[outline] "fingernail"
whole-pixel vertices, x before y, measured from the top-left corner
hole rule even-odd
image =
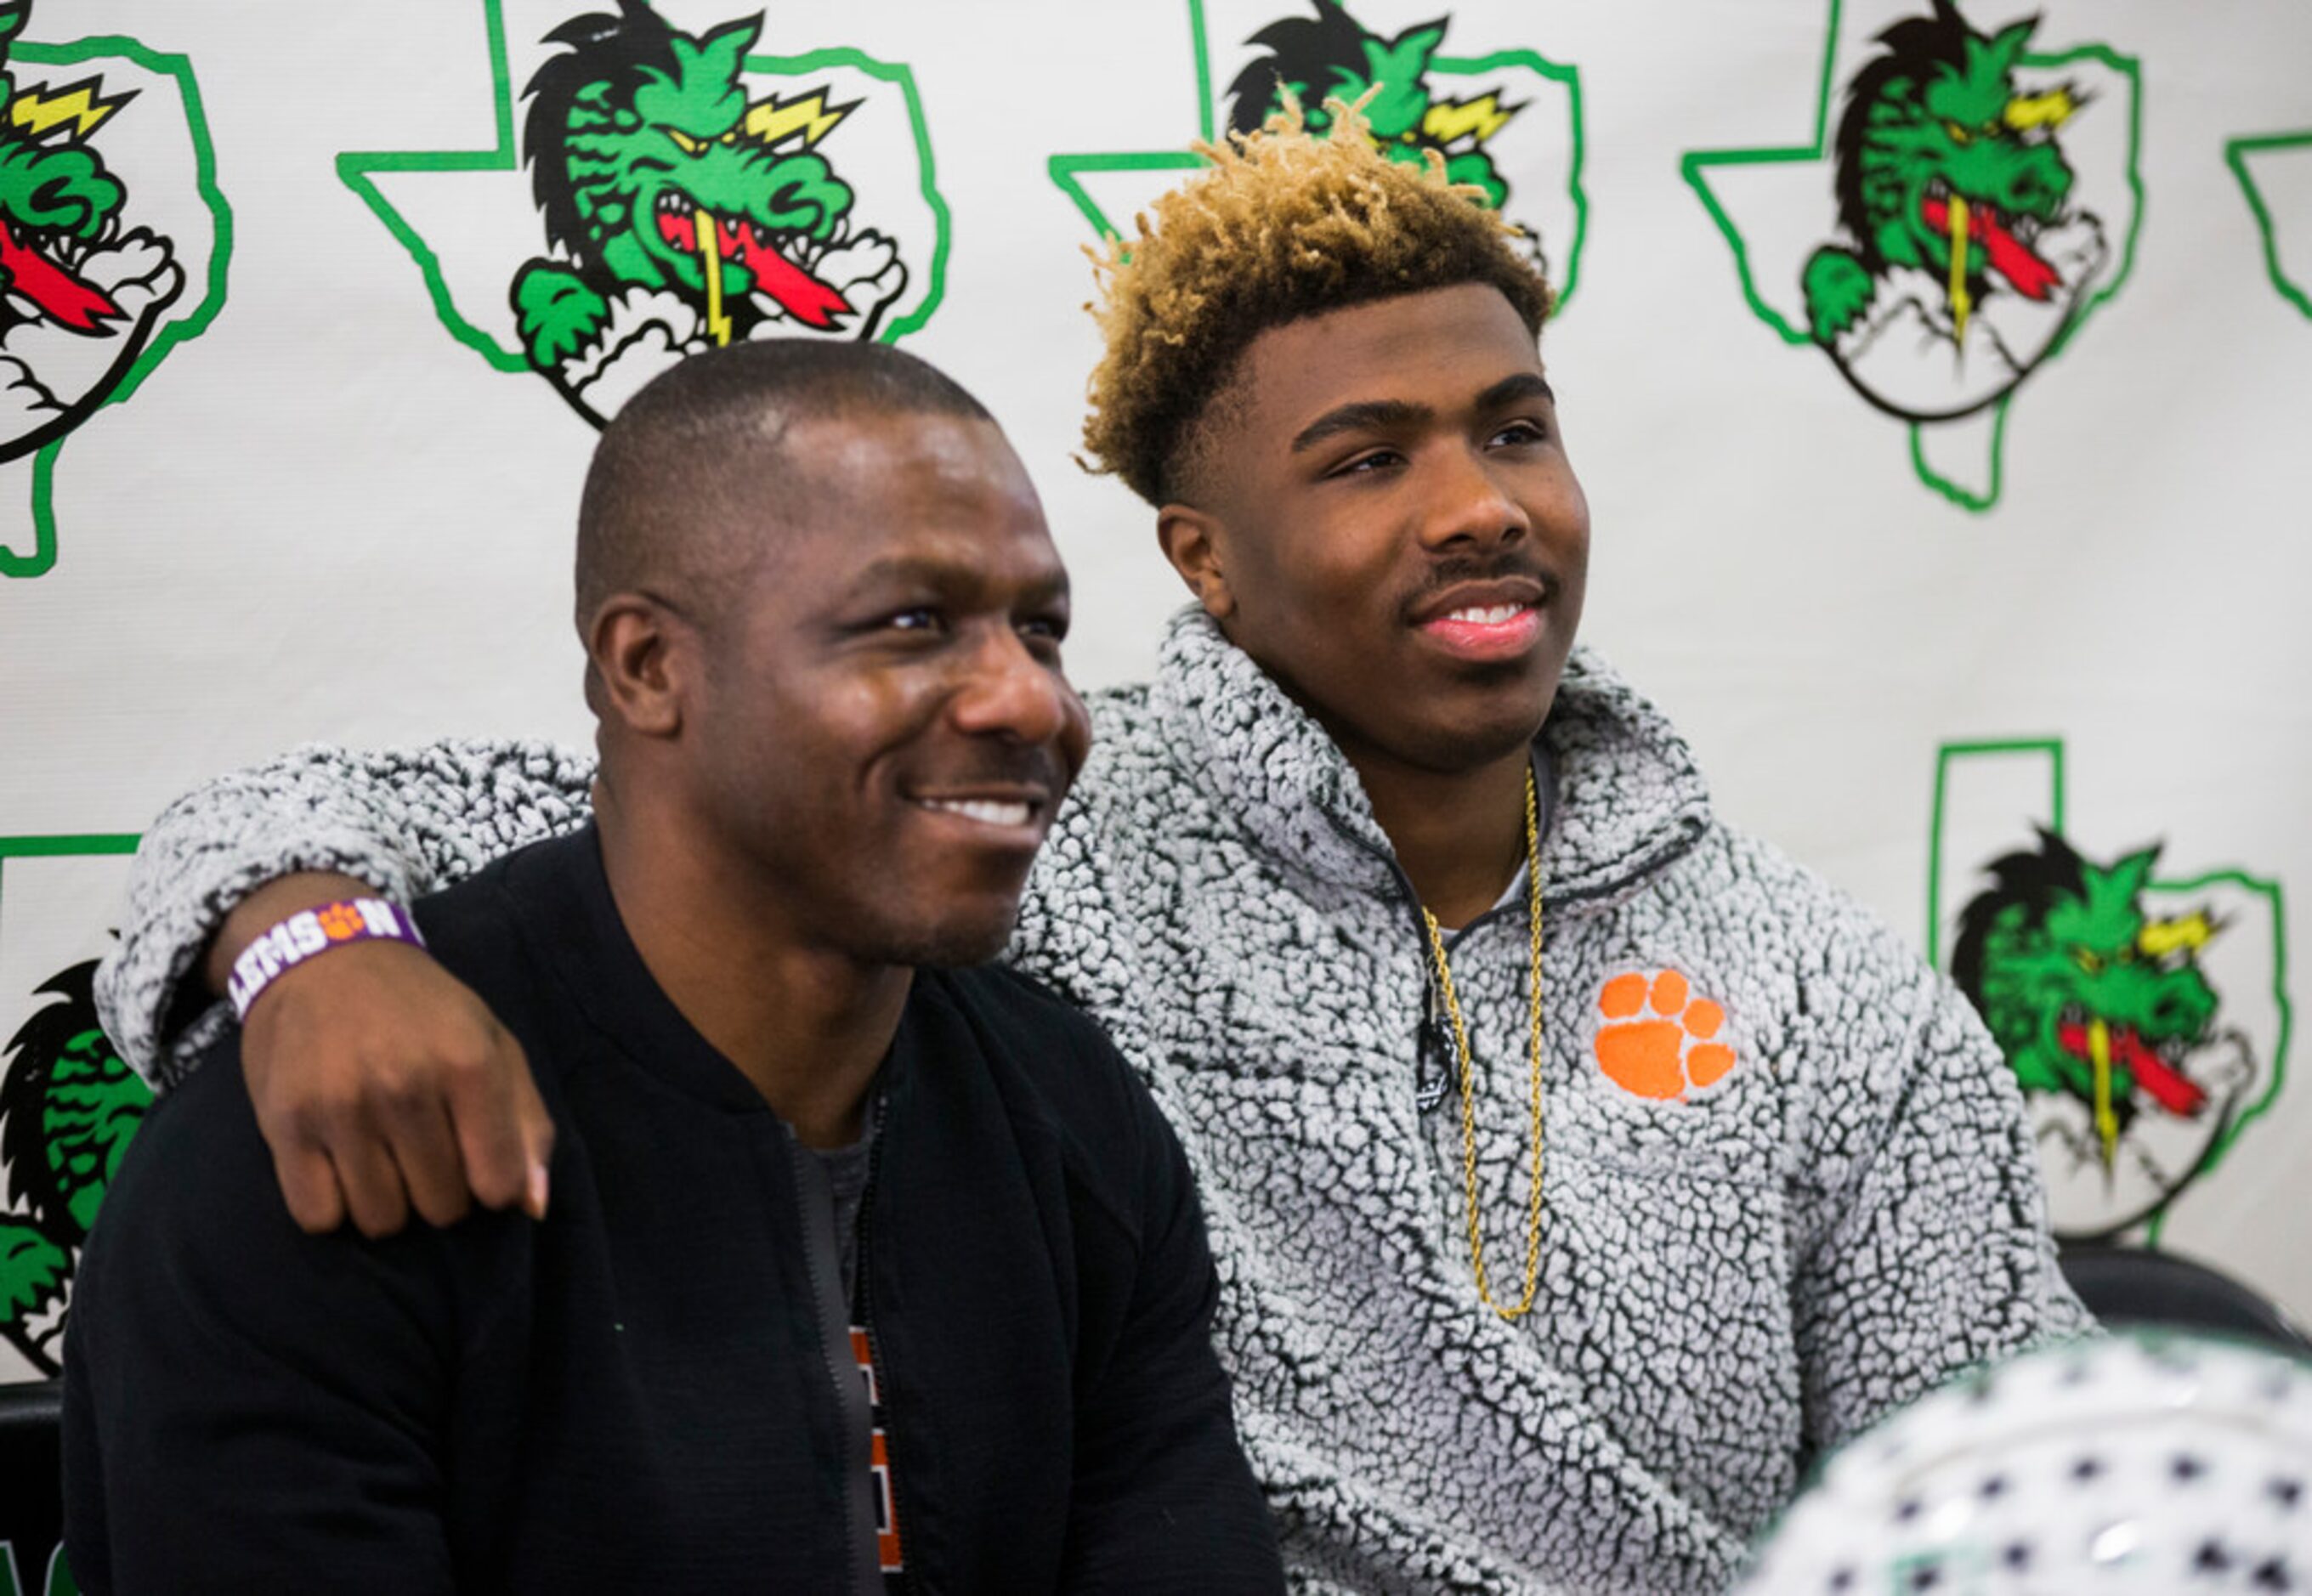
[[[534,1163],[530,1166],[526,1196],[526,1208],[533,1218],[543,1221],[547,1215],[548,1192],[548,1178],[546,1164]]]

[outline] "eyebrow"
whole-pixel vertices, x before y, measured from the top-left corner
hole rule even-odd
[[[1554,389],[1543,376],[1535,372],[1519,372],[1494,384],[1477,396],[1475,406],[1480,410],[1494,410],[1522,401],[1537,398],[1554,404]]]
[[[1325,413],[1293,437],[1290,452],[1300,453],[1344,432],[1420,425],[1434,418],[1430,407],[1399,400],[1374,400],[1348,403]],[[1554,402],[1554,395],[1547,381],[1537,372],[1518,372],[1493,384],[1477,396],[1474,406],[1480,411],[1493,411],[1526,399],[1539,398]]]
[[[878,559],[861,570],[845,587],[854,596],[886,587],[919,587],[942,591],[984,589],[998,578],[989,567],[958,560],[915,555],[894,555]],[[1038,577],[1023,585],[1022,595],[1028,602],[1044,602],[1069,597],[1070,581],[1064,569]]]
[[[1433,415],[1429,407],[1394,399],[1349,403],[1325,413],[1297,434],[1291,443],[1292,453],[1302,452],[1338,434],[1354,431],[1375,430],[1422,424]]]

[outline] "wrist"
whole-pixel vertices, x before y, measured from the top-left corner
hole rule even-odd
[[[383,898],[367,895],[340,899],[298,910],[250,939],[235,959],[225,986],[239,1017],[245,1022],[254,1003],[284,972],[323,954],[363,941],[399,941],[423,948],[425,943],[416,923],[405,909]]]
[[[223,919],[205,954],[201,967],[203,981],[215,997],[225,997],[234,963],[252,940],[300,911],[317,908],[331,902],[384,895],[376,885],[344,874],[323,871],[300,871],[263,883],[235,904]]]

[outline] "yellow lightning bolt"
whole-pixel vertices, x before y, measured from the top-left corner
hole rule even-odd
[[[2007,103],[2002,113],[2002,120],[2012,131],[2022,132],[2039,126],[2060,127],[2079,109],[2079,104],[2067,86],[2033,96],[2019,96]]]
[[[2208,944],[2217,929],[2205,911],[2202,911],[2179,919],[2151,921],[2146,924],[2138,938],[2138,946],[2142,954],[2159,959],[2181,949],[2196,951]]]
[[[1422,125],[1423,133],[1441,144],[1472,134],[1476,144],[1482,144],[1500,131],[1521,107],[1501,107],[1496,94],[1489,93],[1468,100],[1435,103],[1424,115]]]
[[[65,127],[67,137],[76,141],[84,139],[136,95],[134,92],[109,97],[101,95],[101,80],[92,77],[53,92],[46,84],[27,87],[7,101],[7,122],[37,139],[59,127]]]
[[[2088,1038],[2090,1060],[2093,1071],[2094,1122],[2105,1169],[2108,1173],[2114,1163],[2119,1134],[2113,1098],[2113,1082],[2109,1025],[2102,1018],[2090,1021]]]
[[[805,149],[816,144],[859,105],[859,100],[830,108],[826,102],[826,92],[822,89],[784,100],[775,96],[749,104],[741,125],[744,134],[767,146],[775,145],[800,132]]]
[[[1971,308],[1971,299],[1966,287],[1966,275],[1968,209],[1966,199],[1954,193],[1948,201],[1948,220],[1950,240],[1949,280],[1949,296],[1956,324],[1955,340],[1963,343]]]
[[[729,345],[733,327],[723,308],[722,283],[716,226],[713,214],[702,208],[694,214],[696,240],[707,294],[706,326],[718,348]]]

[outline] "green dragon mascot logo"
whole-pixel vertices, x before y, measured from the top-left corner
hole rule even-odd
[[[1969,24],[1953,0],[1933,0],[1921,15],[1915,0],[1833,0],[1810,146],[1688,152],[1680,169],[1731,249],[1743,294],[1754,314],[1791,347],[1817,352],[1863,401],[1908,426],[1912,466],[1922,482],[1965,510],[1986,511],[2000,499],[2010,407],[2028,378],[2068,346],[2128,276],[2142,206],[2138,156],[2141,65],[2102,43],[2042,49],[2040,15],[2008,20],[1987,31]],[[2080,0],[2050,0],[2085,15]]]
[[[1450,179],[1475,188],[1517,228],[1563,306],[1573,295],[1588,211],[1581,182],[1583,141],[1579,70],[1521,47],[1465,56],[1448,52],[1452,15],[1424,15],[1387,0],[1363,0],[1354,15],[1340,0],[1307,0],[1308,14],[1277,15],[1276,0],[1191,0],[1187,8],[1200,118],[1167,148],[1051,156],[1050,175],[1096,231],[1116,237],[1113,217],[1134,215],[1204,160],[1183,146],[1195,131],[1207,143],[1226,133],[1256,131],[1283,107],[1287,92],[1300,106],[1309,126],[1321,132],[1331,123],[1327,100],[1357,103],[1373,144],[1393,160],[1417,164],[1440,157]],[[1241,57],[1215,63],[1213,41],[1240,41]],[[1374,25],[1376,17],[1391,13],[1388,26]]]
[[[411,256],[445,329],[501,371],[542,377],[588,423],[601,426],[649,379],[690,353],[746,339],[793,336],[894,342],[922,327],[942,299],[950,215],[935,184],[930,138],[910,69],[844,47],[785,57],[761,54],[763,15],[700,23],[713,0],[625,0],[573,15],[565,0],[483,0],[499,141],[495,150],[345,152],[337,171]]]
[[[636,383],[621,367],[659,368],[679,355],[762,333],[806,331],[868,338],[907,284],[908,272],[892,239],[854,222],[854,195],[819,147],[856,106],[832,102],[825,88],[749,100],[740,75],[762,19],[729,22],[697,38],[679,32],[639,0],[622,0],[619,13],[581,15],[547,36],[564,48],[530,81],[525,152],[549,243],[563,254],[526,264],[512,283],[512,300],[530,362],[596,425]]]
[[[2145,849],[2103,866],[2083,859],[2059,836],[2042,828],[2037,849],[2004,855],[1987,867],[1992,883],[1962,910],[1950,973],[1979,1011],[2033,1103],[2051,1182],[2059,1186],[2085,1180],[2106,1195],[2092,1223],[2057,1227],[2071,1234],[2113,1234],[2153,1217],[2208,1167],[2259,1077],[2248,1039],[2217,1025],[2223,1003],[2202,961],[2225,926],[2206,906],[2163,916],[2149,911],[2144,897],[2159,850]]]
[[[2026,91],[2016,77],[2036,19],[2016,22],[1988,37],[1969,28],[1948,0],[1938,0],[1932,16],[1897,22],[1878,37],[1885,49],[1852,79],[1835,143],[1838,218],[1848,242],[1819,248],[1805,264],[1802,281],[1810,332],[1858,390],[1878,406],[1913,420],[1948,419],[1985,407],[2010,391],[2054,346],[2111,254],[2098,217],[2072,205],[2077,179],[2061,144],[2064,128],[2089,101],[2069,83]]]
[[[5,1157],[11,1200],[0,1213],[0,1334],[34,1369],[52,1376],[60,1371],[61,1339],[72,1270],[118,1161],[151,1100],[149,1091],[120,1060],[102,1032],[91,993],[95,960],[69,967],[39,987],[37,995],[52,999],[31,1015],[9,1041],[4,1077],[0,1076],[0,1154]]]
[[[1239,133],[1257,130],[1280,106],[1286,87],[1304,108],[1309,126],[1321,132],[1331,121],[1323,103],[1328,98],[1362,104],[1370,135],[1382,151],[1397,161],[1421,163],[1432,150],[1443,156],[1449,179],[1482,188],[1493,208],[1503,207],[1511,189],[1486,146],[1524,107],[1505,102],[1497,88],[1459,100],[1440,98],[1430,75],[1451,19],[1442,17],[1407,28],[1387,39],[1362,26],[1335,0],[1312,0],[1314,17],[1279,19],[1253,34],[1248,43],[1267,52],[1246,65],[1230,85],[1229,126]]]

